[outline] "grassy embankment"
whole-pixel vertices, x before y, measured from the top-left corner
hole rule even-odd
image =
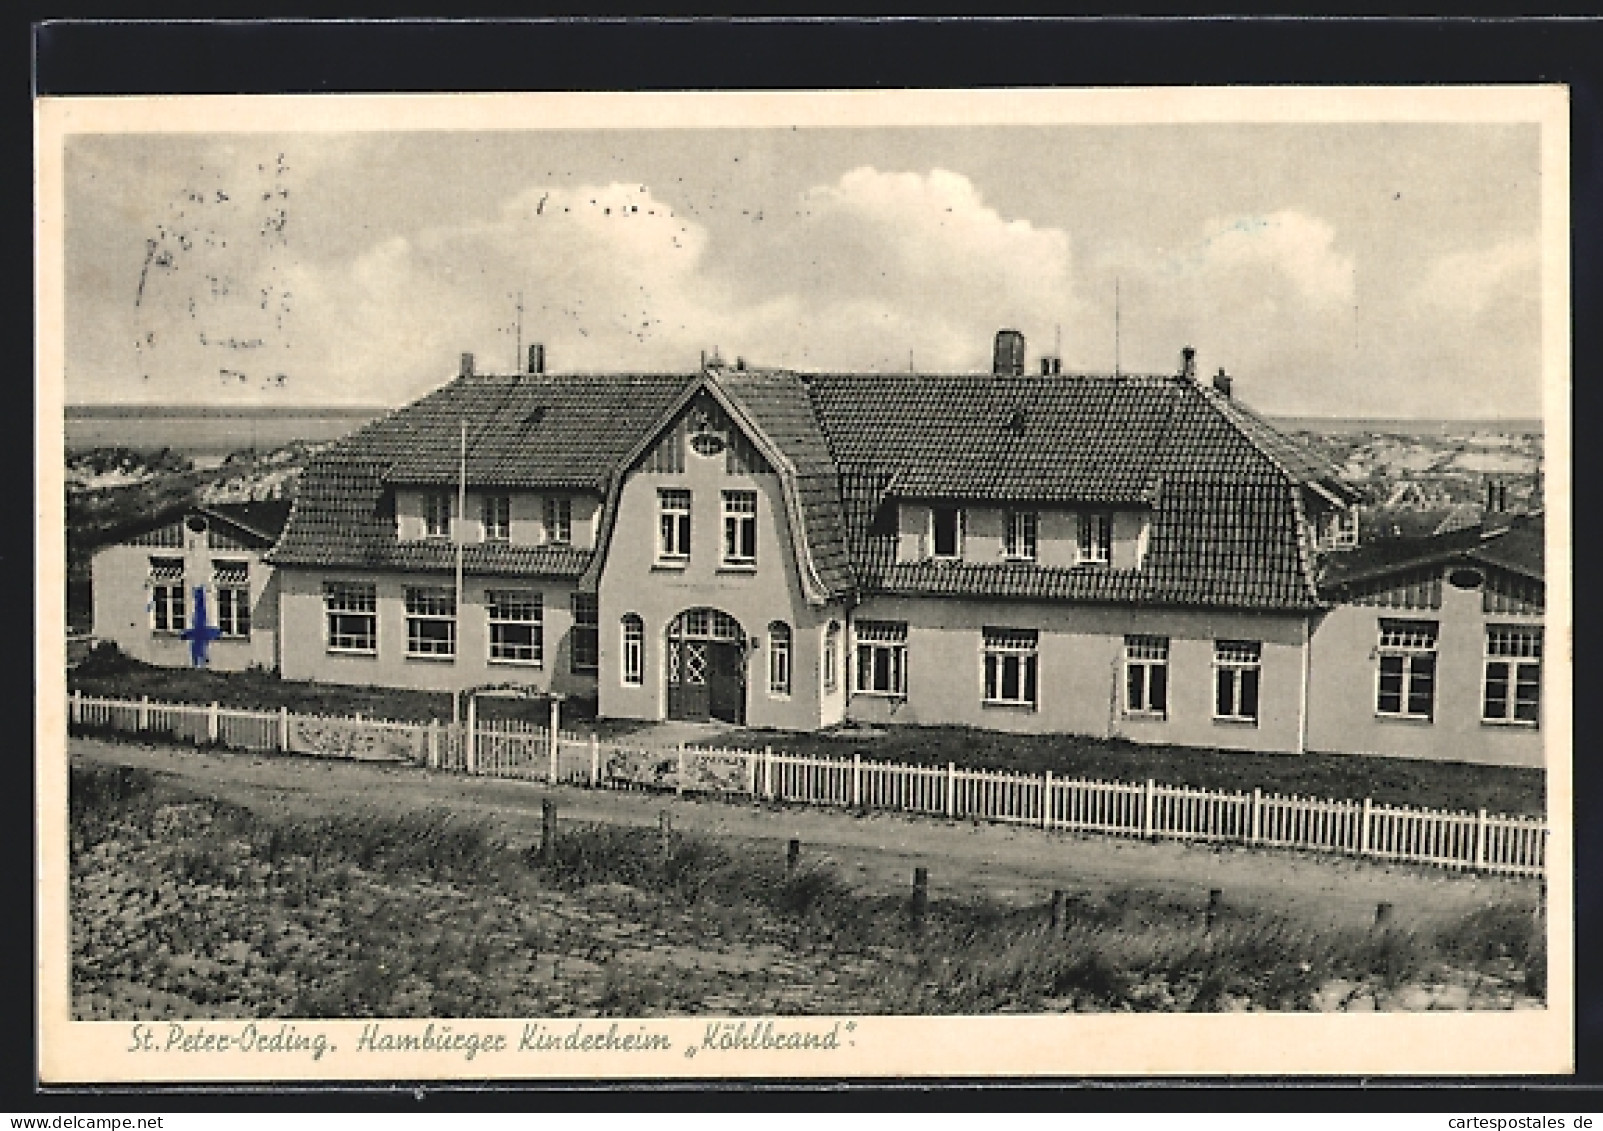
[[[1537,769],[1328,754],[1259,754],[1053,734],[1017,735],[957,727],[894,726],[870,732],[845,729],[817,734],[735,729],[708,733],[708,744],[772,749],[823,757],[851,757],[927,765],[953,763],[968,769],[1001,769],[1103,780],[1139,781],[1150,778],[1166,784],[1228,790],[1252,790],[1338,799],[1371,798],[1375,803],[1537,816],[1545,813],[1545,775]],[[69,673],[69,687],[97,696],[162,699],[254,709],[365,715],[402,720],[450,719],[449,694],[285,680],[265,670],[237,673],[153,667],[106,650]],[[564,724],[624,739],[642,730],[642,724],[591,720],[591,706],[571,700],[563,705]],[[479,706],[483,717],[518,717],[544,724],[549,710],[544,702],[486,699]]]
[[[1007,908],[978,899],[932,902],[921,928],[912,923],[905,900],[856,891],[826,867],[787,872],[781,860],[755,858],[709,838],[644,828],[563,824],[552,863],[496,826],[448,812],[307,817],[200,797],[137,768],[75,767],[70,780],[74,1010],[81,1017],[128,1019],[176,1016],[626,1016],[701,1013],[928,1013],[1335,1008],[1342,999],[1388,1008],[1410,987],[1447,983],[1484,1005],[1543,991],[1546,954],[1529,905],[1497,904],[1428,930],[1320,931],[1287,916],[1226,908],[1209,930],[1194,909],[1135,887],[1070,898],[1062,930],[1050,927],[1047,907]]]

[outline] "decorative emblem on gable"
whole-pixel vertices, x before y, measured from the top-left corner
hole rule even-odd
[[[688,416],[690,447],[696,454],[705,458],[712,458],[722,454],[728,446],[722,414],[716,416],[705,407],[697,406]]]

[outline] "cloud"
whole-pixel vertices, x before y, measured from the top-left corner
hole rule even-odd
[[[1421,305],[1438,313],[1459,317],[1473,317],[1483,312],[1495,300],[1506,299],[1515,294],[1534,295],[1539,285],[1539,252],[1534,240],[1509,240],[1484,249],[1454,252],[1437,258],[1424,272],[1414,296]]]
[[[1293,210],[1283,210],[1260,216],[1246,216],[1210,223],[1209,233],[1169,263],[1168,269],[1176,275],[1202,279],[1212,287],[1227,286],[1250,294],[1272,289],[1280,292],[1288,282],[1301,299],[1316,306],[1349,305],[1354,293],[1354,259],[1335,250],[1336,231],[1327,221]]]

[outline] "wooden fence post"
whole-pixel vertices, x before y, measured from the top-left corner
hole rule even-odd
[[[82,692],[74,689],[69,698],[69,721],[76,726],[82,723]]]
[[[592,788],[598,788],[600,783],[600,759],[599,740],[596,734],[592,733],[589,738],[590,764],[590,784]]]
[[[1222,889],[1210,889],[1208,906],[1205,915],[1205,931],[1210,933],[1213,929],[1219,912],[1222,897]]]
[[[1150,838],[1153,832],[1152,821],[1153,817],[1154,783],[1153,779],[1147,779],[1144,788],[1141,833],[1141,837]]]
[[[1250,825],[1250,843],[1258,843],[1261,839],[1262,796],[1261,788],[1254,788],[1253,792]]]
[[[288,706],[281,706],[279,710],[279,740],[278,749],[282,752],[288,752],[290,748],[290,722]]]
[[[956,813],[955,796],[956,774],[955,763],[948,762],[946,776],[945,800],[946,816],[950,818],[955,817]]]
[[[853,755],[852,774],[851,803],[854,808],[860,808],[862,803],[861,776],[861,752],[854,751]]]
[[[1374,928],[1379,929],[1389,926],[1392,920],[1394,905],[1389,902],[1378,902],[1374,922]]]
[[[1361,820],[1359,855],[1367,855],[1371,854],[1372,820],[1372,802],[1370,798],[1366,797],[1363,802]]]
[[[1487,811],[1483,806],[1478,812],[1475,837],[1474,854],[1474,865],[1477,871],[1483,870],[1486,861],[1487,819]]]
[[[542,824],[541,859],[546,866],[554,865],[556,861],[557,821],[557,806],[553,800],[545,799],[542,802]]]
[[[913,928],[916,932],[922,930],[927,909],[928,899],[928,870],[924,867],[916,867],[914,873],[911,905],[910,909]]]
[[[1053,776],[1049,769],[1044,772],[1040,820],[1041,828],[1049,828],[1051,824]]]
[[[210,704],[207,717],[208,735],[208,742],[213,743],[218,742],[220,729],[219,704],[216,700]]]
[[[786,870],[788,876],[796,871],[799,862],[800,846],[800,840],[792,837],[787,844]]]
[[[149,728],[149,704],[150,700],[148,695],[142,695],[136,717],[136,731],[143,732]]]
[[[686,769],[686,745],[681,740],[677,749],[677,761],[675,779],[675,790],[676,796],[682,796],[684,792],[684,784]]]
[[[1053,935],[1061,935],[1065,933],[1067,924],[1067,906],[1066,893],[1061,890],[1053,890],[1050,915],[1051,931]]]
[[[548,743],[548,772],[547,776],[548,784],[556,785],[559,777],[559,763],[560,735],[553,737]]]
[[[471,775],[477,772],[476,713],[476,696],[468,695],[465,717],[464,752],[464,768],[466,773]]]
[[[438,720],[431,718],[428,725],[427,740],[427,766],[431,769],[438,769],[440,763],[439,746],[439,731]]]
[[[774,796],[772,767],[773,754],[771,746],[765,746],[763,754],[763,796],[767,799],[772,800]]]

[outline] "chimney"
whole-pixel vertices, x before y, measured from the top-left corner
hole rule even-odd
[[[1041,375],[1051,375],[1053,358],[1043,356],[1040,360],[1040,369]]]
[[[1024,335],[1017,330],[1003,329],[996,332],[993,357],[993,376],[1022,376],[1024,371],[1025,347]]]
[[[543,343],[532,343],[528,349],[528,358],[527,373],[534,375],[540,375],[545,373],[545,348]]]
[[[1486,503],[1485,510],[1490,513],[1500,514],[1506,511],[1506,483],[1501,479],[1494,477],[1489,477],[1486,484]]]
[[[1213,379],[1213,388],[1227,398],[1231,396],[1232,379],[1222,366]]]
[[[474,375],[474,355],[470,352],[463,352],[461,355],[460,366],[460,375],[463,377],[470,377]]]
[[[1181,377],[1188,380],[1194,380],[1196,376],[1195,359],[1195,348],[1186,345],[1182,350]]]
[[[1052,360],[1052,375],[1061,375],[1062,371],[1061,364],[1061,357],[1055,355]]]
[[[746,362],[743,356],[736,356],[735,363],[735,369],[738,371],[745,371],[746,367]]]

